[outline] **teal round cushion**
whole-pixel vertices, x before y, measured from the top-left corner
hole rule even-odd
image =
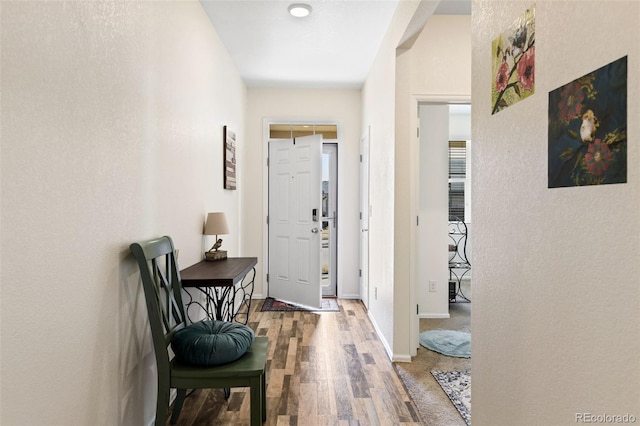
[[[255,334],[251,328],[243,324],[221,321],[201,321],[192,324],[176,332],[171,342],[171,346],[175,355],[179,361],[189,364],[200,366],[214,366],[232,362],[240,358],[249,348],[253,342]]]

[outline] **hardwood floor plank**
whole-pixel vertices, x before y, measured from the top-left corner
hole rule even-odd
[[[361,302],[353,300],[339,300],[340,312],[262,312],[260,300],[252,303],[249,325],[256,331],[256,335],[269,337],[267,369],[267,415],[266,426],[293,425],[369,426],[404,425],[420,425],[416,409],[398,377],[381,342],[377,336]],[[250,418],[250,400],[248,390],[234,387],[229,400],[225,400],[221,390],[198,390],[186,399],[178,424],[190,426],[201,425],[248,425]]]
[[[317,397],[318,397],[317,386],[315,383],[300,383],[300,393],[301,395],[299,403],[298,414],[299,418],[305,419],[305,425],[314,426],[318,425],[318,404]]]

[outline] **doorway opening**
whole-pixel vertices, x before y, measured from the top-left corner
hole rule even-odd
[[[415,289],[419,307],[418,324],[416,336],[418,343],[423,332],[437,328],[471,332],[471,254],[472,234],[470,193],[471,185],[471,106],[462,101],[455,103],[444,100],[429,101],[418,102],[419,136],[419,164],[417,176],[419,191],[418,199],[420,223],[417,229],[416,263],[417,267]]]
[[[265,120],[265,129],[267,133],[267,141],[270,146],[272,142],[288,140],[294,140],[308,136],[318,135],[322,136],[321,154],[313,161],[317,161],[321,170],[320,178],[315,182],[321,193],[319,225],[319,260],[320,264],[318,280],[320,284],[321,297],[337,297],[338,293],[338,198],[338,155],[339,125],[334,122],[321,122],[307,121],[301,122]],[[268,249],[267,256],[272,258],[272,240],[274,234],[271,230],[271,224],[268,217],[269,228],[267,245]],[[274,277],[270,266],[267,275],[268,295],[272,296],[272,287],[271,282]],[[267,205],[274,203],[273,196],[275,192],[270,189],[267,198]],[[289,302],[298,302],[290,298],[286,298]],[[304,193],[300,193],[301,198],[305,197]],[[292,196],[297,196],[295,192],[291,192]],[[270,167],[272,159],[269,158]],[[271,171],[268,178],[271,179]]]
[[[420,149],[418,175],[418,205],[420,222],[417,228],[416,267],[416,293],[420,309],[419,318],[424,319],[449,318],[451,302],[466,302],[470,300],[470,287],[472,272],[471,246],[473,239],[471,217],[471,171],[470,152],[472,148],[471,133],[471,109],[469,104],[438,102],[420,102],[418,107],[420,134],[419,139]]]
[[[337,291],[337,196],[337,144],[333,143],[323,143],[322,166],[322,236],[321,259],[321,284],[323,297],[337,297]]]

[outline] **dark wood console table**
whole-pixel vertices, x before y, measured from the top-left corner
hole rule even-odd
[[[187,292],[190,301],[186,304],[187,314],[191,318],[189,314],[192,309],[200,307],[210,319],[229,321],[234,321],[247,324],[249,316],[252,295],[254,287],[256,257],[239,257],[215,261],[202,261],[180,271],[181,279],[183,288],[194,288],[200,291],[204,296],[204,301],[195,300],[193,296]]]

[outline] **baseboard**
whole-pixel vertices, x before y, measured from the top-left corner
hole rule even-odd
[[[399,355],[397,354],[393,356],[392,361],[393,362],[408,362],[408,363],[412,362],[411,356],[409,355]]]
[[[391,348],[386,339],[379,328],[374,318],[368,310],[367,315],[371,322],[373,326],[376,333],[381,341],[386,352],[391,362],[411,362],[411,356],[407,354],[394,354]]]
[[[371,311],[367,311],[367,315],[373,326],[376,333],[381,341],[386,352],[389,358],[389,359],[393,361],[393,354],[391,349],[386,339],[379,328],[376,322],[374,317],[371,315]]]
[[[422,314],[418,314],[418,318],[421,319],[446,319],[450,318],[450,313],[436,314],[420,313]]]
[[[338,296],[340,297],[338,298],[345,299],[352,299],[350,300],[357,299],[357,300],[361,299],[361,298],[359,294],[343,294]]]

